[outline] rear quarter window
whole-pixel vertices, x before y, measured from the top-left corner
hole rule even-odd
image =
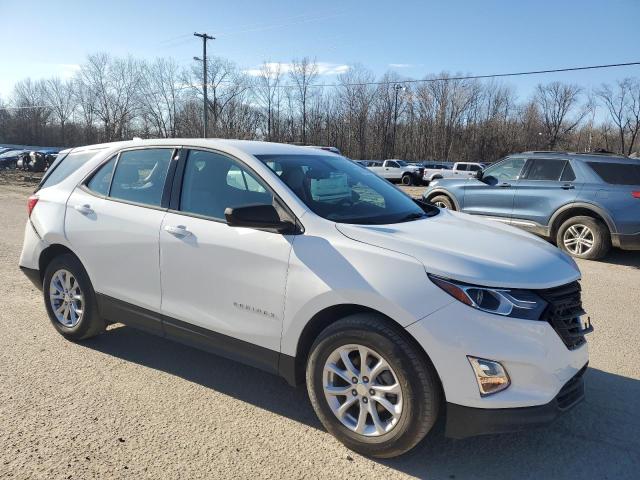
[[[620,185],[640,185],[640,164],[600,162],[587,162],[590,168],[605,182],[609,184]]]
[[[57,184],[61,182],[83,165],[99,152],[96,149],[91,151],[88,151],[76,153],[71,152],[65,156],[60,156],[52,165],[43,179],[38,188],[39,189],[49,187]]]

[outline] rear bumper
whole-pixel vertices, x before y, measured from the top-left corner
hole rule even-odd
[[[577,374],[566,383],[555,398],[547,404],[529,407],[494,409],[487,409],[468,407],[452,403],[447,403],[445,435],[450,438],[459,439],[488,434],[494,434],[518,431],[540,426],[550,423],[560,415],[574,407],[584,399],[584,383],[583,376],[588,366],[586,364]]]
[[[624,250],[640,250],[640,232],[635,234],[612,234],[612,243],[614,247],[620,248]]]
[[[19,268],[32,283],[40,290],[42,290],[42,283],[39,270],[20,266]]]

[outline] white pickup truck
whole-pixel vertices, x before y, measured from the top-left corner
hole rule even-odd
[[[411,165],[402,160],[391,159],[380,162],[375,162],[373,165],[367,166],[367,168],[382,177],[392,182],[399,181],[404,185],[421,184],[422,172],[423,168],[415,165]]]
[[[475,176],[476,172],[484,169],[485,165],[480,163],[472,162],[455,162],[452,168],[425,168],[422,177],[423,181],[427,183],[437,179],[446,178],[462,178]]]

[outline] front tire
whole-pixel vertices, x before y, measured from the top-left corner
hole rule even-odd
[[[578,216],[567,219],[561,226],[558,231],[556,239],[557,244],[560,248],[576,258],[595,260],[603,258],[609,251],[611,247],[611,240],[609,231],[605,224],[595,218],[587,216]]]
[[[413,181],[412,180],[412,176],[409,174],[404,174],[401,178],[401,182],[403,185],[408,186],[412,185]]]
[[[436,372],[428,358],[398,329],[388,325],[383,317],[375,314],[355,314],[336,322],[323,331],[313,344],[306,371],[306,383],[313,408],[326,429],[349,448],[364,455],[381,458],[391,458],[407,452],[419,443],[433,427],[437,419],[441,401],[440,385]]]
[[[106,329],[105,322],[99,316],[95,294],[87,273],[79,260],[71,254],[63,254],[53,259],[46,268],[43,283],[43,291],[46,310],[53,325],[59,333],[69,340],[76,341],[83,340],[99,334]]]
[[[438,207],[451,210],[455,210],[455,207],[452,201],[448,196],[444,195],[437,195],[431,199],[431,203],[432,203]]]

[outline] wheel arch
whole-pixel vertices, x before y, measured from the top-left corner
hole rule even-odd
[[[428,195],[426,196],[425,200],[429,202],[435,197],[439,195],[443,195],[447,197],[451,200],[455,207],[456,211],[461,211],[460,205],[455,196],[450,192],[444,189],[435,189],[430,191]]]
[[[307,361],[313,344],[322,331],[332,324],[350,315],[361,313],[375,314],[385,323],[395,329],[417,348],[420,353],[433,365],[428,353],[412,335],[396,321],[378,310],[366,306],[355,304],[340,304],[324,308],[315,314],[304,327],[298,339],[295,357],[290,357],[290,365],[284,368],[280,365],[280,374],[285,377],[291,385],[300,385],[305,383],[305,374]],[[442,383],[434,366],[440,387],[442,390]]]
[[[52,260],[57,257],[64,254],[72,254],[82,265],[82,262],[79,258],[71,249],[64,245],[60,244],[51,244],[41,252],[38,260],[38,264],[41,282],[43,281],[45,272],[47,267]]]
[[[570,218],[576,216],[589,216],[601,221],[605,224],[610,234],[616,233],[615,224],[607,213],[601,208],[595,205],[584,203],[573,203],[564,206],[557,210],[552,216],[549,222],[549,237],[554,240],[561,225]]]

